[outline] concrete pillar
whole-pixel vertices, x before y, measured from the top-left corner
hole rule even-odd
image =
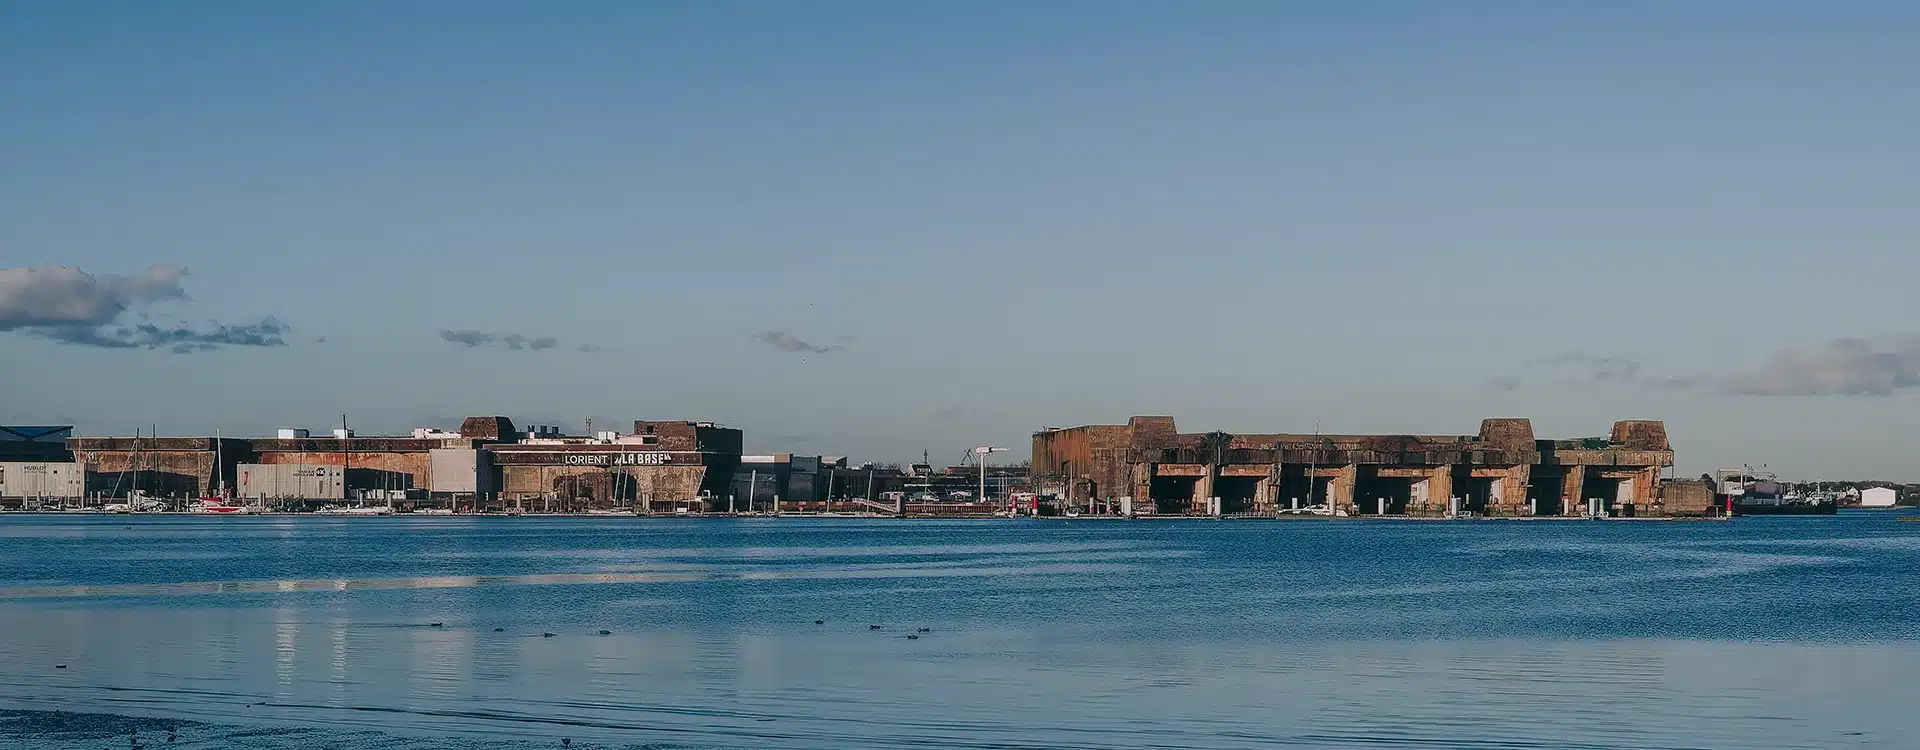
[[[1253,502],[1253,509],[1257,512],[1272,512],[1278,509],[1277,498],[1278,489],[1271,477],[1257,480]]]
[[[1500,489],[1500,514],[1512,516],[1521,515],[1524,509],[1529,508],[1528,497],[1531,469],[1530,465],[1523,464],[1509,468]]]
[[[1450,464],[1433,467],[1429,473],[1428,488],[1430,512],[1437,514],[1457,511],[1453,501],[1455,494],[1452,481],[1454,466]]]
[[[1279,462],[1276,454],[1276,462],[1272,464],[1270,473],[1265,483],[1268,489],[1268,497],[1271,509],[1277,511],[1286,505],[1286,500],[1282,495],[1282,483],[1284,465]]]
[[[1332,498],[1337,508],[1345,508],[1352,507],[1358,468],[1357,464],[1348,464],[1339,468],[1338,473],[1333,479],[1331,490]]]
[[[1202,476],[1194,484],[1194,489],[1189,508],[1208,508],[1208,502],[1214,495],[1215,476],[1217,472],[1217,467],[1213,465],[1205,465]]]
[[[1587,468],[1583,465],[1566,466],[1562,481],[1563,515],[1576,517],[1586,515],[1588,500],[1584,495],[1585,473]]]

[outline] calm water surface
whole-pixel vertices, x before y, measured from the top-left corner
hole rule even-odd
[[[1920,733],[1920,713],[1907,708],[1920,684],[1920,589],[1913,581],[1920,527],[1882,512],[1828,518],[1740,520],[1732,523],[919,521],[755,519],[0,517],[0,747],[118,747],[411,748],[581,747],[776,748],[1909,748]]]

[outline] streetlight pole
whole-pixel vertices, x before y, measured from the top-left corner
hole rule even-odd
[[[988,456],[995,452],[1003,452],[1010,449],[1006,448],[982,445],[973,449],[979,466],[979,486],[980,498],[983,502],[987,500],[986,483],[986,465]]]

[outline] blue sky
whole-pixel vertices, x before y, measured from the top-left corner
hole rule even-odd
[[[1908,308],[1920,231],[1920,8],[1904,3],[626,3],[181,3],[12,3],[0,9],[0,224],[1,421],[77,423],[84,432],[265,432],[280,425],[326,426],[344,412],[366,432],[485,412],[574,425],[651,418],[715,419],[747,429],[749,448],[952,461],[981,441],[1025,449],[1032,428],[1173,413],[1187,430],[1466,433],[1485,416],[1531,416],[1541,436],[1602,434],[1615,418],[1666,418],[1687,472],[1762,461],[1790,475],[1918,480],[1920,325]],[[92,293],[86,315],[49,319],[51,293]],[[77,266],[81,280],[30,271]]]

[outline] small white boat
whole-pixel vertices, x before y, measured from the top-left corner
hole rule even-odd
[[[148,497],[143,491],[134,490],[131,494],[128,502],[104,505],[101,510],[108,513],[120,514],[164,512],[167,508],[166,502]]]
[[[415,511],[416,514],[423,515],[446,516],[456,515],[452,509],[442,508],[430,508],[421,510]]]

